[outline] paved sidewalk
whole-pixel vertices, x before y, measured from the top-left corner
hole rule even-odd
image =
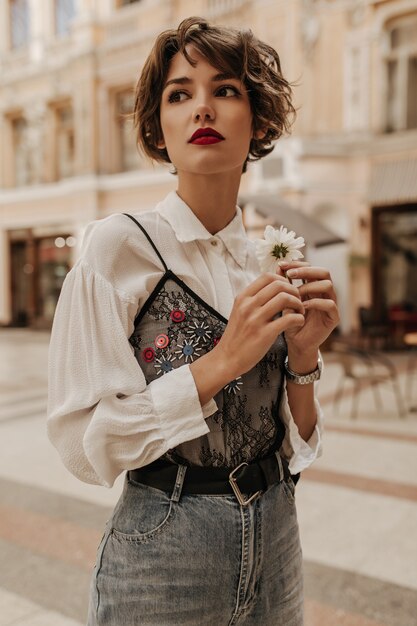
[[[306,626],[417,626],[417,413],[410,413],[405,420],[397,417],[392,390],[382,389],[383,412],[375,412],[370,389],[366,389],[360,397],[359,417],[355,422],[349,419],[351,396],[347,393],[338,416],[332,415],[332,398],[341,371],[330,353],[325,355],[325,373],[319,389],[326,418],[324,453],[303,475],[297,487],[297,503],[305,566],[306,602]],[[85,624],[89,581],[104,524],[121,490],[122,476],[111,490],[81,483],[67,472],[46,437],[45,420],[47,381],[46,376],[48,333],[14,329],[0,329],[0,550],[0,626],[74,626]],[[390,355],[400,372],[401,388],[405,387],[406,360],[404,355]]]

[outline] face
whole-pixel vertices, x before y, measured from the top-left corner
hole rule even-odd
[[[199,174],[211,174],[237,169],[241,170],[249,151],[250,140],[253,136],[252,125],[252,116],[248,94],[245,87],[237,78],[221,76],[219,70],[209,64],[193,46],[187,46],[187,52],[198,64],[193,68],[182,54],[178,53],[172,58],[161,100],[160,119],[164,139],[158,144],[159,148],[166,148],[170,159],[177,169],[179,177],[184,172]],[[196,130],[211,128],[223,138],[211,136],[190,141]]]

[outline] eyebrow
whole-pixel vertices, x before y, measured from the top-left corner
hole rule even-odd
[[[171,84],[183,85],[192,83],[193,81],[191,78],[185,76],[181,77],[175,78],[169,80],[165,83],[164,90]],[[235,79],[238,80],[236,76],[230,73],[219,73],[211,77],[211,82],[217,82],[225,80]]]

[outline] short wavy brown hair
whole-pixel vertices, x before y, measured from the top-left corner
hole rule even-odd
[[[265,136],[260,139],[251,139],[249,153],[241,171],[246,172],[248,161],[255,161],[269,154],[274,148],[271,142],[278,139],[284,132],[288,133],[297,112],[292,103],[292,85],[282,75],[279,55],[272,47],[256,38],[250,29],[242,30],[209,24],[205,19],[198,17],[189,17],[181,22],[177,29],[167,30],[159,34],[145,63],[135,89],[135,101],[133,115],[134,125],[137,130],[137,145],[145,155],[158,162],[171,162],[166,148],[161,149],[156,146],[163,137],[160,121],[160,106],[162,94],[172,57],[178,52],[182,53],[190,64],[195,68],[196,62],[191,59],[184,47],[191,43],[210,64],[221,72],[230,73],[241,81],[247,89],[253,117],[253,130],[266,130]]]

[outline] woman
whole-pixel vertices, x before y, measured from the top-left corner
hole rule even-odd
[[[248,162],[271,152],[271,142],[289,128],[289,116],[294,113],[289,83],[282,77],[278,53],[249,33],[213,26],[199,18],[190,18],[158,37],[137,84],[135,111],[139,146],[153,159],[174,164],[178,187],[153,209],[135,215],[115,214],[88,224],[80,257],[66,278],[56,310],[49,353],[48,433],[69,470],[83,481],[111,487],[117,475],[126,470],[124,490],[101,539],[91,586],[88,626],[176,625],[267,625],[300,626],[303,622],[302,565],[294,498],[295,475],[320,454],[320,409],[314,394],[314,381],[320,377],[319,347],[339,321],[334,291],[328,270],[295,261],[273,273],[260,274],[253,243],[246,238],[240,209],[236,204],[240,180]],[[304,281],[299,289],[286,277],[292,273]]]

